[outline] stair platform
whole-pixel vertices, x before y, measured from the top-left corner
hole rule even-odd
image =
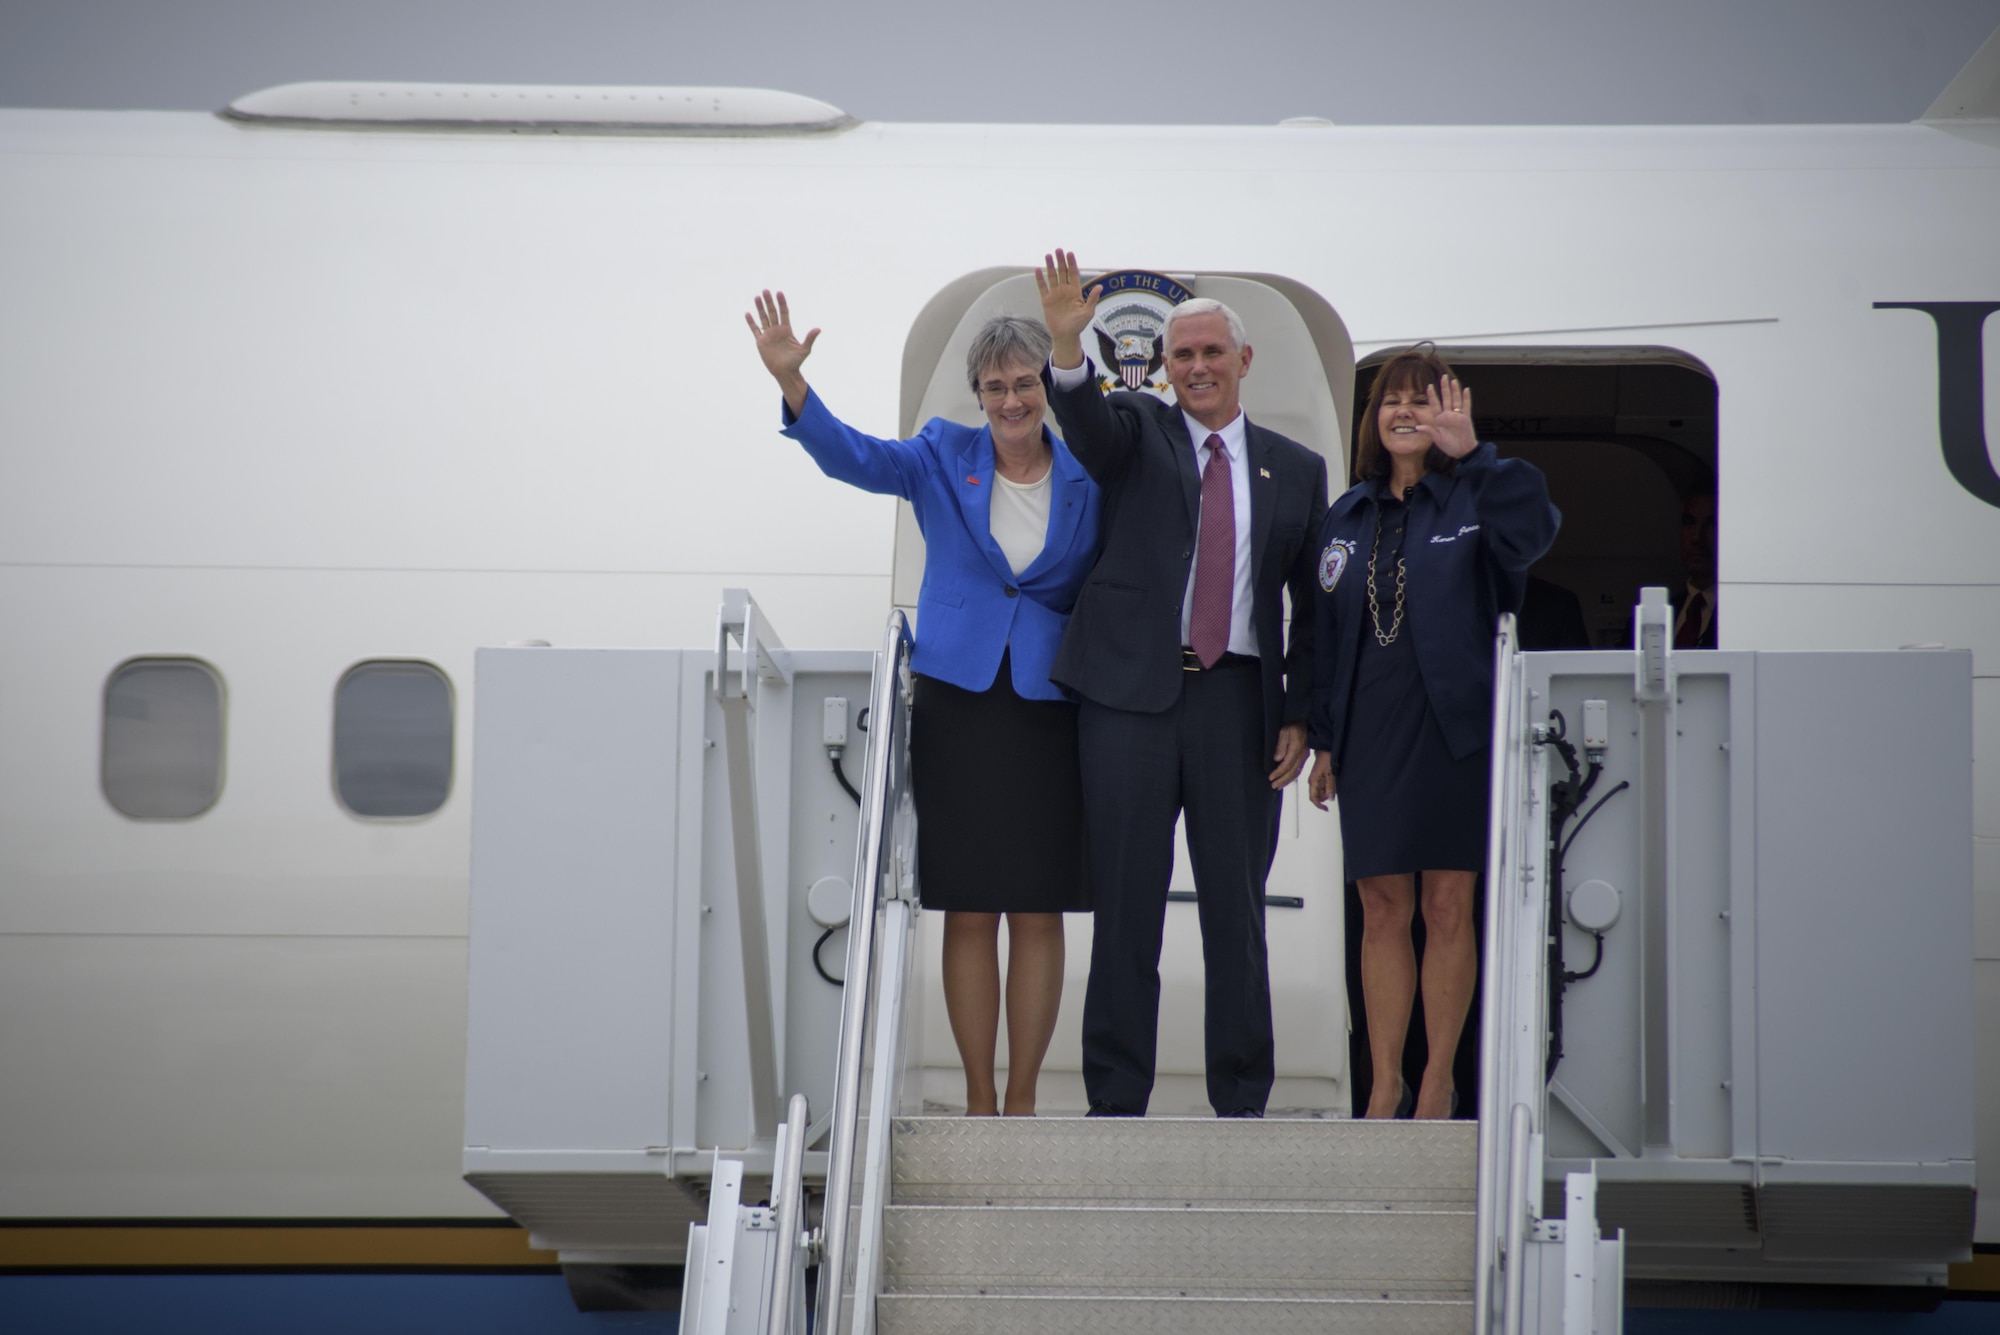
[[[885,1215],[880,1329],[886,1333],[1143,1331],[1150,1335],[1227,1331],[1232,1335],[1299,1332],[1459,1332],[1470,1327],[1477,1128],[1470,1122],[1399,1123],[1302,1119],[1260,1120],[904,1117],[894,1121],[890,1202]]]

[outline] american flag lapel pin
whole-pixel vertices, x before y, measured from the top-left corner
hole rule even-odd
[[[1259,472],[1259,476],[1265,479],[1270,479],[1271,475],[1268,469],[1262,468],[1260,467],[1258,471]]]

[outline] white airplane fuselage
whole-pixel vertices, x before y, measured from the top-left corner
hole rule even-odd
[[[474,647],[506,643],[698,646],[712,641],[720,588],[747,585],[792,646],[873,649],[892,598],[894,503],[832,484],[778,431],[779,402],[741,320],[755,290],[783,287],[802,327],[824,327],[806,374],[836,414],[880,436],[896,433],[911,323],[937,292],[974,271],[1031,264],[1060,243],[1093,267],[1280,275],[1321,295],[1366,354],[1416,338],[1474,347],[1672,348],[1716,380],[1721,648],[1870,651],[1933,642],[1974,652],[1977,1051],[1936,1057],[1978,1063],[1980,1158],[2000,1164],[2000,485],[1981,499],[2000,441],[2000,330],[1985,335],[1976,377],[1941,386],[1939,315],[1877,303],[2000,302],[2000,127],[1461,128],[866,125],[798,138],[684,138],[256,128],[195,114],[0,111],[0,130],[0,856],[0,1214],[15,1217],[461,1217],[493,1212],[460,1180]],[[226,783],[214,808],[190,820],[130,820],[100,787],[103,688],[117,665],[141,656],[197,657],[226,683]],[[434,663],[456,690],[456,780],[443,808],[422,820],[363,821],[335,801],[330,778],[332,692],[346,668],[376,657]],[[1940,398],[1983,392],[1984,455],[1940,437]],[[1978,1238],[2000,1242],[2000,1214],[1985,1211]]]

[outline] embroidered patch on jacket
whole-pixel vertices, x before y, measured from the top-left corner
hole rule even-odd
[[[1320,560],[1318,570],[1319,580],[1322,590],[1329,593],[1333,591],[1355,549],[1355,543],[1346,539],[1335,539],[1325,549]]]

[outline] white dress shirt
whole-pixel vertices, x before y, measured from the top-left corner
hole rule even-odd
[[[1197,478],[1209,460],[1208,436],[1219,433],[1230,465],[1235,526],[1234,588],[1228,651],[1255,657],[1259,652],[1253,622],[1250,483],[1247,450],[1247,420],[1240,410],[1233,420],[1216,433],[1183,412],[1184,422],[1193,443]],[[1090,364],[1087,360],[1076,368],[1062,368],[1050,363],[1052,383],[1059,389],[1073,389],[1087,382]],[[1191,567],[1182,605],[1181,639],[1184,646],[1189,642],[1196,561]]]

